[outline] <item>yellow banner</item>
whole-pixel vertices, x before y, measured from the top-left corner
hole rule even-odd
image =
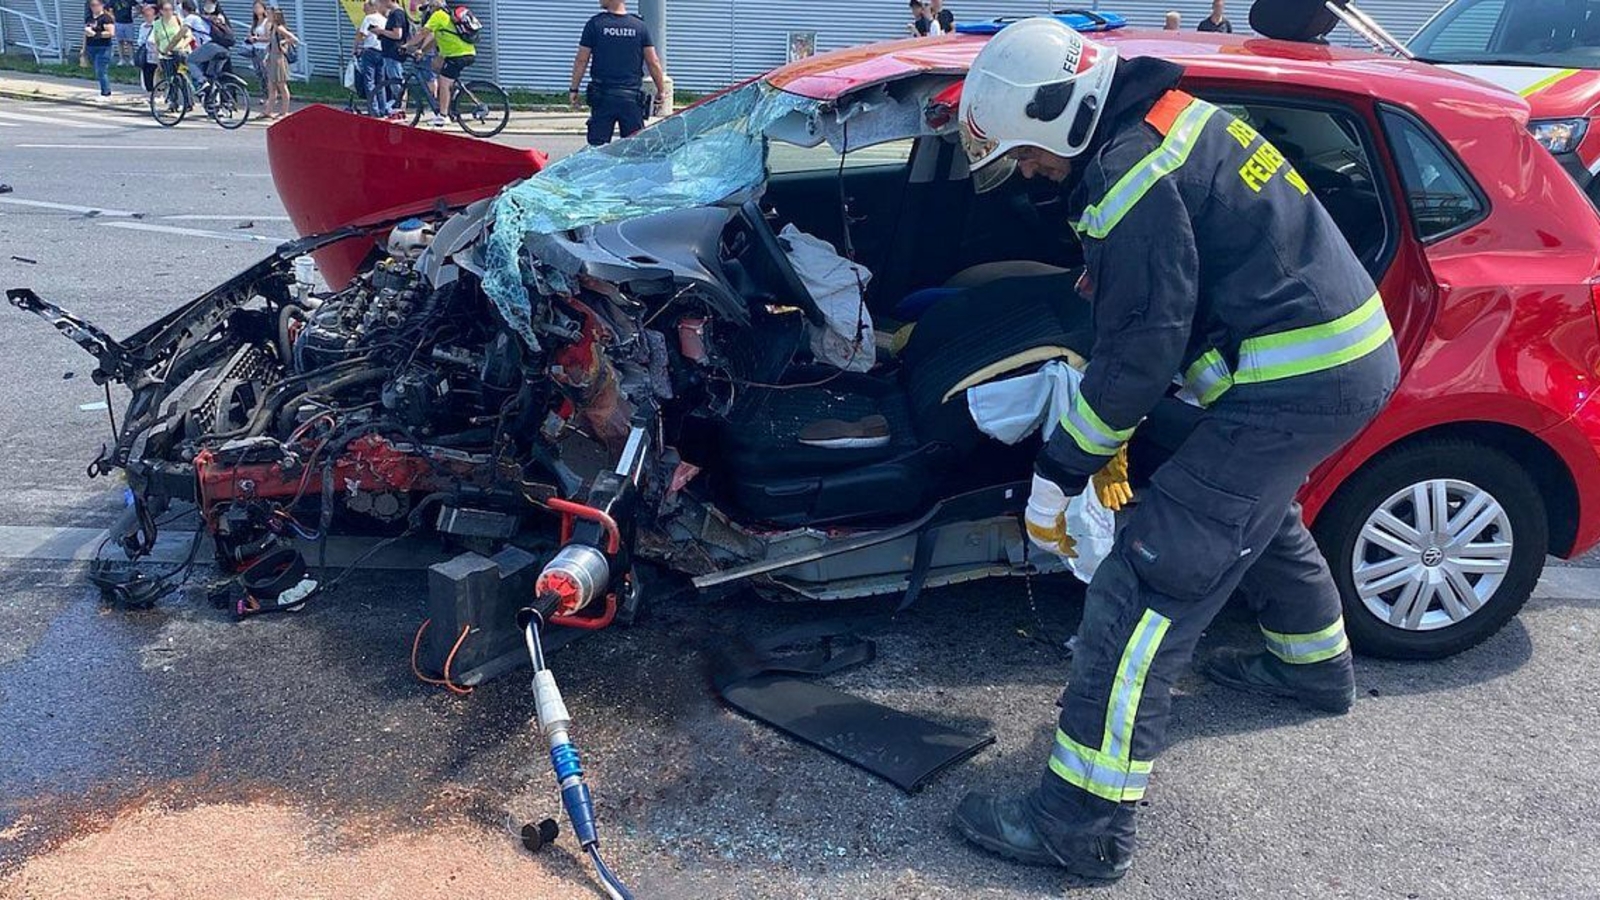
[[[361,22],[365,15],[363,11],[363,4],[362,0],[339,0],[340,4],[349,17],[353,27],[359,28]]]

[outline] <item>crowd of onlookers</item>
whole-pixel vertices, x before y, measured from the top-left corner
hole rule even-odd
[[[298,60],[301,41],[287,26],[277,0],[254,0],[249,23],[232,19],[219,0],[86,0],[81,64],[94,70],[103,99],[111,96],[109,71],[114,64],[137,67],[145,91],[153,91],[159,79],[174,77],[183,63],[195,87],[231,68],[236,54],[247,56],[266,101],[261,118],[272,119],[290,110],[289,70]],[[372,116],[396,117],[405,60],[420,57],[419,76],[438,96],[438,110],[448,109],[449,85],[474,58],[474,48],[458,31],[459,25],[441,0],[401,0],[367,0],[352,52],[356,74],[353,85]],[[443,117],[436,114],[431,125],[444,125]]]
[[[955,32],[955,18],[953,12],[944,8],[943,0],[908,0],[913,19],[906,27],[910,34],[921,37],[938,36]]]
[[[182,62],[196,85],[229,69],[234,50],[245,51],[266,99],[263,119],[289,113],[289,68],[298,57],[300,39],[288,28],[276,0],[255,0],[248,25],[232,19],[217,0],[152,0],[88,0],[85,9],[84,62],[93,65],[102,97],[110,97],[109,70],[113,63],[138,67],[144,89],[151,92],[160,78],[176,76]]]

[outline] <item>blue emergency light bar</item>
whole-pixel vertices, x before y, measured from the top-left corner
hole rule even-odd
[[[1081,33],[1105,32],[1125,27],[1127,23],[1126,18],[1114,13],[1105,13],[1082,10],[1067,10],[1054,14],[1054,18]],[[957,24],[954,31],[961,34],[993,35],[1009,25],[1022,20],[1024,17],[1001,17],[985,23]]]

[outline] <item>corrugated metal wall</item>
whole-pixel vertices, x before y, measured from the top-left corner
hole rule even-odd
[[[302,40],[301,53],[302,65],[309,65],[312,73],[337,77],[350,57],[354,38],[354,31],[347,15],[336,0],[297,0],[293,3],[280,3],[287,21],[297,18],[298,23],[290,22],[290,29]]]
[[[584,23],[596,10],[595,4],[566,0],[498,0],[492,26],[485,18],[486,27],[491,27],[490,42],[498,47],[499,68],[498,81],[507,86],[535,86],[545,90],[564,91],[571,67],[575,45]]]
[[[808,0],[802,3],[766,3],[735,0],[668,0],[667,68],[679,90],[710,91],[766,71],[784,62],[788,31],[816,31],[819,52],[904,36],[909,16],[904,0]],[[584,22],[598,10],[594,0],[467,0],[487,28],[473,73],[494,77],[506,86],[562,93],[567,87],[572,59]],[[1160,27],[1167,10],[1179,11],[1187,31],[1209,13],[1210,0],[1003,0],[947,0],[961,21],[981,21],[1004,15],[1018,16],[1042,13],[1052,7],[1084,6],[1118,12],[1140,27]],[[354,33],[337,0],[284,0],[286,14],[299,7],[304,22],[290,24],[306,41],[316,74],[339,75]],[[1358,0],[1361,7],[1404,41],[1442,4],[1442,0]],[[1238,29],[1245,30],[1249,3],[1244,0],[1229,0],[1229,14]],[[1337,43],[1361,47],[1365,43],[1341,27],[1330,38]]]

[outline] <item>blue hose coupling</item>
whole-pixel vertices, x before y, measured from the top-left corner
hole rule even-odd
[[[572,824],[573,833],[580,845],[586,848],[598,843],[598,839],[594,808],[588,786],[580,782],[563,788],[561,792],[563,805]]]
[[[564,783],[568,778],[576,776],[581,778],[584,773],[581,763],[579,752],[574,744],[568,742],[552,747],[550,751],[551,762],[558,784]]]

